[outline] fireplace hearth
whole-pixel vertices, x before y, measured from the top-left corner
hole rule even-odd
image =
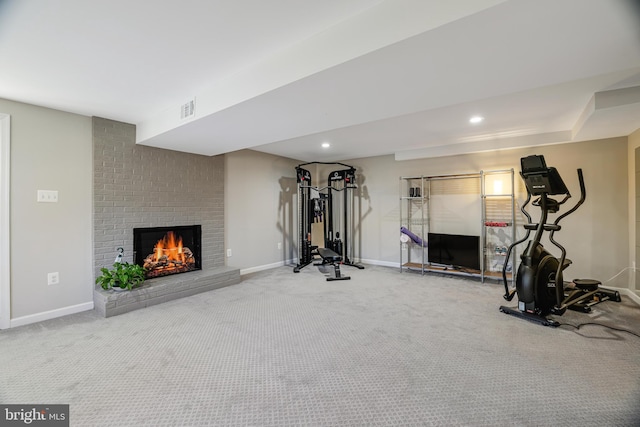
[[[135,263],[144,267],[146,271],[145,275],[147,279],[192,271],[201,270],[201,225],[192,225],[190,226],[179,226],[134,228],[134,237],[133,246]]]

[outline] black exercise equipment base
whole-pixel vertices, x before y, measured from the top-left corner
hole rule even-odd
[[[310,264],[311,264],[311,261],[303,264],[299,264],[294,267],[293,271],[294,273],[298,273],[305,267]]]
[[[568,309],[584,313],[591,313],[591,307],[605,301],[621,302],[621,297],[618,291],[605,288],[599,287],[600,282],[595,280],[587,279],[575,279],[573,282],[574,287],[565,287],[565,301]]]
[[[621,302],[621,297],[619,292],[614,290],[599,287],[600,282],[592,279],[575,279],[574,282],[565,282],[565,287],[564,291],[565,299],[563,305],[560,309],[552,308],[551,314],[562,315],[567,309],[584,313],[591,313],[591,307],[605,301]],[[543,316],[533,313],[520,311],[519,309],[502,306],[500,306],[500,311],[504,313],[512,315],[547,326],[558,327],[559,323]]]
[[[517,309],[510,307],[500,306],[500,311],[506,314],[513,315],[521,318],[525,320],[533,322],[538,323],[544,326],[556,327],[560,326],[560,323],[554,320],[533,313],[523,312]]]

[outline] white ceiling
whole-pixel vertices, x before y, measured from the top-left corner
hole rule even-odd
[[[42,1],[0,0],[0,98],[18,101],[136,124],[138,144],[211,155],[247,148],[306,161],[332,161],[394,153],[398,160],[629,135],[640,126],[640,11],[633,0],[237,0],[52,0]],[[195,98],[195,116],[181,120],[181,105]],[[467,121],[475,113],[486,118],[475,126]],[[320,148],[323,141],[332,144],[329,149]]]

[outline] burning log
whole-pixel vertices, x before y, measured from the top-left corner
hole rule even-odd
[[[189,248],[185,247],[181,250],[183,250],[184,259],[175,257],[170,254],[164,253],[158,257],[156,253],[148,255],[144,260],[144,268],[148,270],[160,267],[173,266],[187,265],[191,264],[195,265],[195,260],[194,256],[192,252]],[[167,252],[171,252],[168,249]]]
[[[146,277],[149,278],[162,276],[170,274],[184,272],[194,270],[196,262],[193,252],[187,247],[183,247],[181,238],[176,239],[173,232],[169,232],[162,240],[158,241],[154,249],[154,253],[148,255],[144,260],[143,266],[146,270]]]

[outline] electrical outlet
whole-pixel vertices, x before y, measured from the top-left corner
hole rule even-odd
[[[48,277],[47,275],[48,281],[48,285],[55,285],[59,284],[59,273],[57,272],[51,272],[53,273],[48,273]]]
[[[282,242],[278,242],[277,247],[279,250],[282,249]]]
[[[232,255],[232,251],[231,249],[227,249],[227,257],[231,257]]]
[[[58,201],[58,191],[54,190],[37,190],[37,202],[57,203]]]

